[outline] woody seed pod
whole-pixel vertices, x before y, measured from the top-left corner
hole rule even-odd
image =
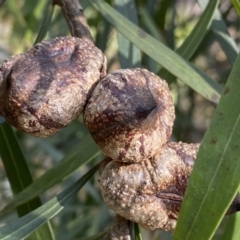
[[[91,43],[74,37],[60,37],[52,40],[44,41],[35,45],[32,49],[23,54],[15,56],[4,62],[0,69],[0,113],[10,124],[27,133],[39,137],[47,137],[54,134],[67,125],[81,113],[93,88],[106,71],[106,59],[102,52]]]
[[[84,120],[94,140],[100,147],[105,155],[111,157],[113,160],[127,162],[139,162],[149,158],[156,154],[160,151],[161,147],[168,139],[171,135],[174,117],[174,111],[173,102],[166,82],[155,75],[144,69],[121,69],[105,76],[98,84],[94,90],[84,112]]]
[[[106,204],[119,215],[127,219],[138,223],[145,228],[150,230],[159,229],[167,231],[171,231],[175,228],[181,205],[189,177],[191,173],[199,146],[199,144],[188,144],[180,142],[178,143],[168,143],[163,146],[160,154],[143,162],[132,164],[113,161],[109,158],[105,160],[101,169],[100,189],[103,198]],[[236,197],[227,213],[230,214],[239,211],[239,199]]]
[[[111,227],[107,233],[106,238],[108,240],[131,240],[130,225],[130,221],[129,221],[122,217],[118,215],[117,214],[114,225]]]

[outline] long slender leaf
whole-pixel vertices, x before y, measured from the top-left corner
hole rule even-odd
[[[139,10],[140,16],[141,14],[141,18],[143,22],[143,23],[151,35],[156,39],[162,42],[164,42],[164,40],[160,33],[159,29],[158,28],[150,14],[146,8],[147,7],[140,7]]]
[[[170,4],[171,12],[171,17],[169,23],[169,28],[167,32],[166,30],[166,40],[168,44],[168,47],[172,49],[175,49],[175,34],[174,34],[176,27],[176,23],[175,21],[177,13],[176,12],[176,5],[173,0]]]
[[[189,60],[193,55],[196,50],[202,41],[212,21],[213,15],[219,3],[219,0],[213,0],[209,2],[209,3],[206,7],[200,18],[198,22],[191,33],[184,42],[176,51],[180,56],[187,60]],[[170,73],[166,70],[165,69],[161,69],[159,73],[159,74],[162,78],[167,80],[169,84],[170,83],[175,79],[175,76]]]
[[[118,41],[119,57],[122,69],[123,68],[136,68],[141,66],[141,54],[140,50],[120,33],[118,31]],[[135,24],[138,25],[138,21],[136,8],[134,0],[114,0],[114,5],[117,11],[119,12],[128,19]]]
[[[95,144],[93,142],[90,137],[86,137],[80,144],[75,147],[63,158],[61,162],[58,163],[55,167],[48,171],[39,178],[34,181],[33,183],[23,190],[20,194],[16,195],[12,202],[11,202],[1,211],[1,215],[2,214],[17,206],[18,206],[27,201],[41,194],[56,184],[61,182],[73,172],[77,170],[81,165],[91,160],[96,157],[99,153],[99,147]]]
[[[41,26],[36,39],[34,43],[34,45],[43,40],[50,26],[51,21],[53,14],[55,4],[54,6],[51,1],[48,1],[44,12],[42,21]]]
[[[240,54],[234,65],[215,113],[210,127],[205,135],[199,151],[195,165],[188,184],[174,237],[175,240],[191,240],[210,239],[213,235],[220,222],[229,206],[236,195],[239,187],[240,157],[240,146],[239,142],[240,134],[240,120],[239,97],[240,81],[239,83],[240,67]]]
[[[226,228],[224,229],[224,233],[221,239],[222,240],[239,240],[240,238],[240,227],[239,229],[240,223],[240,215],[238,212],[237,214],[230,216],[228,220]]]
[[[217,9],[214,14],[214,18],[211,27],[211,29],[216,37],[217,40],[221,46],[227,57],[231,65],[233,65],[238,55],[238,48],[236,44],[232,38],[230,36],[228,32],[228,30],[223,20],[222,19],[221,15]],[[198,2],[202,9],[204,9],[209,1],[210,0],[198,0]]]
[[[147,7],[145,6],[139,8],[139,12],[141,17],[141,19],[146,30],[149,34],[155,38],[155,39],[160,41],[166,45],[166,42],[161,33],[159,30],[159,28],[154,21],[154,20]],[[150,71],[157,74],[160,68],[159,64],[150,57],[151,56],[146,55],[145,58],[146,66],[148,69]]]
[[[17,240],[22,239],[30,235],[34,231],[57,214],[57,213],[61,211],[69,200],[73,198],[76,194],[83,186],[96,171],[98,169],[98,165],[89,171],[75,183],[59,194],[54,198],[42,206],[28,214],[0,228],[0,240]]]
[[[157,13],[155,17],[156,19],[157,27],[158,25],[160,29],[163,29],[165,25],[165,21],[167,13],[167,11],[172,4],[173,2],[173,0],[162,0],[161,3],[160,9],[158,13]]]
[[[232,4],[233,4],[239,16],[240,16],[240,4],[239,0],[232,0]]]
[[[225,227],[223,235],[217,239],[225,240],[229,239],[234,240],[239,240],[240,238],[240,230],[239,226],[240,222],[240,214],[238,213],[231,216],[229,216],[229,218],[227,222],[227,226]]]
[[[98,48],[100,48],[104,53],[107,47],[107,44],[111,28],[111,25],[106,21],[108,20],[103,19],[103,20],[100,24],[101,27],[98,28],[98,32],[97,34],[95,43]]]
[[[165,45],[165,43],[164,39],[160,33],[160,32],[152,17],[146,7],[147,6],[142,6],[144,7],[140,7],[139,10],[140,16],[144,26],[145,27],[147,32],[156,39],[164,43]],[[159,64],[150,57],[146,55],[145,57],[144,55],[144,61],[148,70],[154,73],[156,73],[158,72],[160,68]]]
[[[143,240],[142,237],[139,226],[137,223],[134,223],[134,230],[135,236],[135,240]]]
[[[221,87],[215,82],[211,78],[207,77],[204,73],[199,74],[192,65],[183,59],[177,54],[150,36],[125,18],[108,5],[107,3],[101,0],[87,0],[115,27],[115,28],[144,52],[151,57],[170,72],[177,77],[183,81],[192,88],[203,96],[211,101],[217,101],[220,96],[221,91]]]
[[[3,123],[5,124],[0,125],[0,153],[4,166],[12,190],[15,195],[22,191],[33,182],[33,180],[25,158],[14,133],[11,127],[7,123]],[[30,201],[18,207],[17,208],[18,215],[22,216],[41,206],[41,202],[40,198],[36,195],[36,197]],[[31,236],[32,238],[39,239],[46,237],[49,239],[54,239],[52,232],[51,225],[47,224],[42,227],[38,232],[34,233],[34,236]]]

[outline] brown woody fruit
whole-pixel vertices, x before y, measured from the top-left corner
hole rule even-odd
[[[7,122],[19,129],[29,134],[39,137],[47,137],[54,134],[67,125],[73,120],[78,117],[85,107],[86,102],[94,87],[106,71],[106,59],[102,52],[93,45],[93,44],[74,37],[60,37],[52,40],[44,41],[35,45],[32,49],[23,54],[15,56],[4,62],[0,69],[0,115],[4,116]]]
[[[199,144],[188,144],[180,142],[178,143],[168,143],[162,147],[162,151],[159,155],[142,162],[133,164],[117,162],[106,159],[101,170],[100,188],[103,199],[108,206],[118,214],[127,219],[138,223],[145,228],[150,230],[159,229],[167,231],[171,231],[175,228],[181,205],[189,177],[192,170],[199,146]],[[239,210],[239,199],[236,198],[229,209],[227,214],[231,214]]]
[[[130,227],[130,221],[129,221],[122,217],[118,215],[117,214],[114,225],[111,227],[106,236],[106,239],[109,240],[131,240]]]
[[[172,98],[169,91],[167,83],[152,73],[144,69],[121,69],[105,76],[99,83],[94,90],[84,112],[84,120],[94,140],[100,147],[105,155],[117,161],[130,162],[140,162],[151,157],[159,152],[163,144],[167,142],[171,134],[174,118],[174,108]]]

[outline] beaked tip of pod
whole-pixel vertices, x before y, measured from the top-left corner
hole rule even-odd
[[[106,75],[99,83],[94,90],[89,100],[84,112],[84,121],[95,142],[98,144],[105,155],[110,157],[115,161],[127,162],[130,163],[143,161],[155,155],[160,152],[160,147],[167,142],[171,134],[173,123],[175,117],[173,101],[167,83],[162,79],[145,69],[136,68],[134,69],[121,69]]]

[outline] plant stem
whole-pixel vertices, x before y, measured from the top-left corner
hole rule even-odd
[[[3,5],[6,0],[0,0],[0,7]]]
[[[93,42],[92,36],[91,36],[88,24],[84,15],[84,12],[82,7],[78,0],[53,0],[53,5],[59,5],[61,8],[65,18],[68,24],[72,36],[78,37],[87,41]]]

